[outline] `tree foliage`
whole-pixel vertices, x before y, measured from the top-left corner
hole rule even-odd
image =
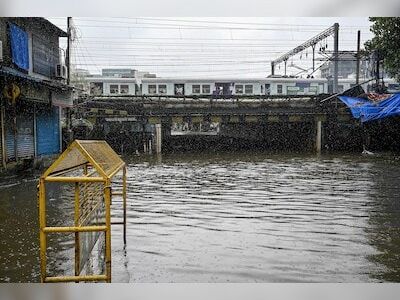
[[[400,82],[400,17],[371,17],[370,20],[373,23],[371,27],[371,32],[375,35],[371,40],[366,42],[365,45],[366,48],[369,52],[378,51],[379,55],[384,59],[384,65],[385,69],[391,77],[395,78]]]

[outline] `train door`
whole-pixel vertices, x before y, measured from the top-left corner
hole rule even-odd
[[[219,95],[232,95],[233,93],[233,89],[234,83],[229,82],[227,83],[215,83],[216,89],[216,94]]]
[[[174,84],[174,94],[180,96],[186,95],[185,94],[185,88],[184,84]]]
[[[266,85],[265,83],[265,95],[270,95],[271,93],[271,84],[267,83]]]

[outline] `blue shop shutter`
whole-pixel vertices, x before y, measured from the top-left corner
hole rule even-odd
[[[59,111],[58,107],[54,107],[49,110],[38,111],[37,114],[36,124],[37,128],[37,149],[38,155],[45,155],[56,154],[60,152],[60,142]]]
[[[12,60],[15,65],[24,70],[29,70],[29,58],[28,37],[28,33],[23,30],[19,27],[13,24],[9,24],[10,36],[11,42]]]

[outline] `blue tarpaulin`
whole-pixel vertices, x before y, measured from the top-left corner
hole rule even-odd
[[[400,94],[393,94],[388,98],[382,101],[376,103],[362,98],[358,98],[345,96],[339,96],[339,99],[348,106],[351,110],[352,114],[354,118],[361,119],[362,122],[366,122],[380,119],[396,115],[400,115]]]
[[[28,38],[28,33],[23,30],[19,27],[13,24],[9,24],[10,36],[11,42],[12,60],[15,65],[24,70],[29,70],[29,61]]]

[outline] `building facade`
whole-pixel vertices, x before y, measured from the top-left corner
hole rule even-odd
[[[73,106],[72,93],[72,88],[66,84],[66,68],[63,61],[65,56],[59,46],[59,38],[67,38],[67,33],[43,18],[26,17],[28,18],[0,18],[0,42],[1,46],[0,67],[0,129],[0,167],[5,168],[11,167],[16,163],[28,161],[35,161],[60,153],[62,149],[62,120],[67,109]]]

